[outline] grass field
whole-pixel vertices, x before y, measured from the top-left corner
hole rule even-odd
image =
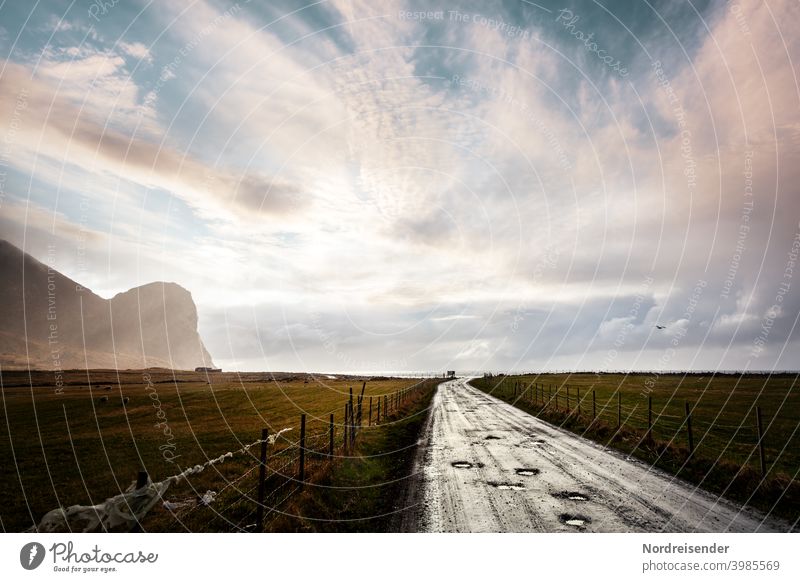
[[[598,374],[583,373],[504,376],[474,379],[473,385],[552,423],[645,460],[712,491],[794,520],[800,516],[800,493],[797,480],[800,469],[800,392],[797,375],[685,374]],[[756,408],[761,409],[766,477],[761,474]],[[690,408],[694,450],[690,456],[685,408],[687,402]],[[649,398],[652,403],[652,438],[647,438]]]
[[[309,441],[319,443],[327,433],[329,414],[334,413],[336,423],[341,423],[350,386],[360,393],[362,378],[272,374],[205,374],[154,369],[135,371],[65,372],[62,386],[56,386],[52,372],[3,372],[2,377],[2,418],[0,432],[0,523],[4,531],[22,531],[35,523],[48,511],[60,506],[96,504],[126,489],[143,468],[155,482],[259,439],[262,427],[273,433],[290,427],[279,442],[288,445],[299,438],[299,415],[306,413]],[[254,447],[169,489],[165,497],[177,503],[200,497],[208,491],[218,492],[257,464],[258,447]],[[233,528],[234,524],[216,509],[206,521],[176,519],[169,511],[150,519],[150,529],[218,531]],[[383,396],[418,383],[416,379],[367,379],[365,398]]]

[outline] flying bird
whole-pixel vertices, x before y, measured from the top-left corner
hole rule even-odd
[[[656,328],[660,330],[662,330],[666,328],[666,326],[660,325],[655,325]]]

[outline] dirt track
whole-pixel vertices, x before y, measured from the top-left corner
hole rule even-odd
[[[416,471],[420,477],[411,503],[416,503],[417,510],[406,514],[402,526],[405,531],[466,532],[594,531],[599,532],[755,532],[788,531],[789,525],[714,496],[647,465],[548,424],[466,384],[466,380],[459,379],[441,385],[436,396],[418,457]]]

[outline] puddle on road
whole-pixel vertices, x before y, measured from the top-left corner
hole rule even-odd
[[[471,468],[473,467],[472,463],[464,461],[455,461],[457,462],[452,462],[451,464],[454,468],[467,469]]]
[[[513,490],[517,491],[520,490],[524,490],[524,486],[520,483],[514,483],[504,482],[504,483],[489,481],[488,484],[493,487],[503,490]]]
[[[586,524],[591,523],[591,519],[585,516],[581,515],[576,515],[564,513],[559,516],[560,521],[565,524],[574,527],[580,528],[584,528]]]
[[[540,473],[540,470],[535,468],[518,468],[514,470],[516,474],[522,476],[534,476]]]
[[[561,491],[563,492],[553,493],[553,496],[560,499],[566,499],[578,501],[588,501],[589,497],[585,494],[577,492]]]

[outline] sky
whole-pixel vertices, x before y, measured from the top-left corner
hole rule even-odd
[[[55,268],[105,297],[153,281],[173,281],[189,289],[198,307],[200,332],[216,364],[226,369],[303,371],[780,370],[800,368],[800,266],[795,265],[800,247],[800,4],[794,1],[676,2],[535,2],[339,1],[304,2],[77,0],[70,2],[4,2],[0,13],[0,235],[43,261],[53,248]]]

